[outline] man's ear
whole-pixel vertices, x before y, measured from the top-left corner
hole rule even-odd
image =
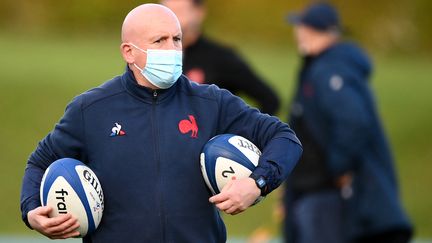
[[[130,44],[128,43],[122,43],[120,47],[120,50],[124,60],[129,64],[131,64],[135,62],[135,58],[132,54],[132,48]]]

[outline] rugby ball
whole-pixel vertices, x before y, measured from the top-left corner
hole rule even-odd
[[[102,217],[104,206],[104,198],[102,189],[99,181],[94,172],[83,163],[77,160],[69,158],[64,158],[55,161],[48,167],[44,174],[41,182],[40,193],[41,204],[44,206],[48,205],[53,208],[49,216],[54,217],[63,214],[69,213],[77,217],[80,226],[78,230],[81,238],[91,233],[98,227]]]
[[[205,144],[200,155],[200,159],[201,169],[205,183],[212,193],[213,195],[218,194],[229,181],[248,177],[253,171],[258,164],[258,161],[261,155],[261,151],[251,142],[247,139],[241,136],[230,134],[222,134],[214,137]]]

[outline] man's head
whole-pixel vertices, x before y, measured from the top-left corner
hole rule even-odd
[[[123,23],[121,37],[122,38],[121,51],[123,58],[127,62],[139,84],[154,89],[158,89],[154,85],[144,78],[140,73],[140,71],[136,66],[143,68],[146,66],[147,54],[141,50],[155,49],[160,50],[173,50],[182,51],[182,34],[179,22],[176,16],[171,10],[164,6],[157,4],[143,4],[133,9],[126,17]]]
[[[288,16],[288,21],[294,25],[294,31],[299,51],[303,55],[309,55],[313,56],[317,55],[339,40],[341,29],[339,16],[336,10],[330,5],[326,3],[318,3],[310,6],[300,14],[292,14]]]
[[[206,10],[204,4],[204,0],[161,0],[160,3],[171,9],[175,13],[179,19],[183,33],[183,45],[185,48],[195,43],[195,42],[201,34],[201,27],[206,15]]]

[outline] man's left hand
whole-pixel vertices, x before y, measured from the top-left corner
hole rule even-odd
[[[210,198],[209,201],[214,204],[222,211],[228,214],[235,215],[244,211],[255,202],[256,199],[260,196],[261,192],[252,178],[242,178],[244,179],[232,180],[228,183],[224,187],[220,193]]]

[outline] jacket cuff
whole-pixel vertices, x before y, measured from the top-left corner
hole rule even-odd
[[[29,223],[28,220],[27,216],[28,212],[40,206],[41,206],[39,201],[37,200],[31,200],[26,204],[22,210],[22,219],[28,228],[33,229]]]
[[[271,184],[273,181],[273,177],[271,171],[271,169],[266,169],[261,167],[257,167],[253,172],[250,177],[255,178],[263,177],[266,182],[266,186],[261,190],[261,196],[265,196],[271,192],[274,188],[271,188]]]
[[[281,137],[276,139],[271,140],[264,150],[259,160],[258,165],[255,169],[252,174],[256,177],[262,177],[266,180],[267,187],[263,195],[267,195],[275,189],[286,179],[293,169],[297,163],[302,153],[302,148],[301,144],[289,139]]]

